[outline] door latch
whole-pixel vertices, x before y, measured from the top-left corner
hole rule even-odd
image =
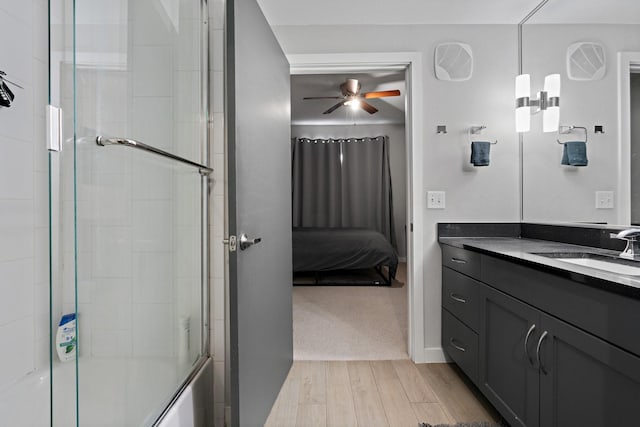
[[[237,239],[235,235],[232,235],[228,237],[230,238],[223,239],[222,242],[224,245],[228,245],[229,252],[235,252],[237,249]]]

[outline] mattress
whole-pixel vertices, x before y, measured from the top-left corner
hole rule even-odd
[[[391,278],[395,278],[398,260],[396,251],[382,234],[374,230],[359,228],[293,228],[293,272],[317,272],[337,270],[364,269],[380,266],[388,266]]]

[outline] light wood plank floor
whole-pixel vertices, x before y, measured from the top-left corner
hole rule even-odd
[[[269,427],[304,427],[311,426],[334,427],[417,426],[420,421],[432,424],[481,421],[496,421],[499,416],[455,365],[443,364],[415,364],[409,360],[387,361],[295,361],[265,424]]]

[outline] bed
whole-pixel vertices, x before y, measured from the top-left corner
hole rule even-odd
[[[398,263],[398,259],[396,251],[382,234],[374,230],[359,228],[293,228],[293,273],[308,272],[316,273],[316,284],[319,273],[340,270],[348,270],[375,269],[383,279],[385,284],[390,285],[395,277]],[[385,276],[383,267],[387,267],[387,273]]]

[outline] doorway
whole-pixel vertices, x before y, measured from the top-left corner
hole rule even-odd
[[[406,259],[406,305],[407,309],[406,320],[408,332],[406,352],[414,362],[424,362],[423,313],[422,286],[416,285],[422,283],[422,266],[413,260],[421,259],[423,239],[414,239],[413,235],[420,236],[422,228],[422,216],[416,213],[422,206],[423,198],[419,190],[422,186],[422,177],[418,160],[422,157],[421,145],[413,142],[420,140],[422,131],[411,118],[420,115],[422,108],[422,94],[419,76],[422,60],[419,53],[409,53],[377,54],[330,54],[308,55],[288,55],[292,75],[357,73],[374,70],[379,71],[395,71],[404,73],[406,82],[405,115],[406,173],[404,177],[407,189],[406,206],[406,246],[407,250]]]

